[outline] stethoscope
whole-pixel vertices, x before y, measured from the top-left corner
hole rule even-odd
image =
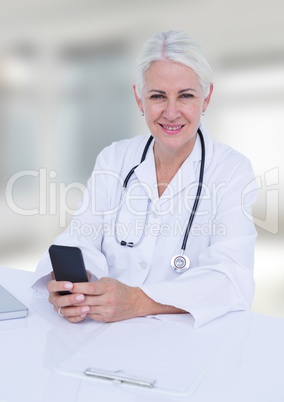
[[[200,169],[198,186],[197,191],[192,209],[185,232],[181,248],[180,254],[174,255],[171,260],[171,267],[178,273],[182,273],[189,269],[190,265],[190,261],[188,257],[184,254],[186,247],[188,238],[200,199],[200,195],[202,190],[204,170],[205,160],[205,145],[203,135],[199,127],[197,132],[198,132],[200,138],[201,144],[201,162]],[[139,164],[133,167],[129,172],[125,178],[123,183],[123,187],[120,200],[120,207],[117,213],[115,223],[115,228],[114,232],[115,240],[122,246],[134,247],[139,245],[142,241],[145,235],[145,232],[148,221],[149,210],[150,206],[150,200],[148,197],[147,207],[144,224],[141,236],[136,243],[131,242],[127,242],[124,240],[118,240],[117,228],[119,220],[120,215],[121,207],[124,201],[125,194],[128,183],[132,175],[137,167],[145,160],[148,150],[153,139],[153,136],[150,136],[147,142],[143,151],[141,159]]]

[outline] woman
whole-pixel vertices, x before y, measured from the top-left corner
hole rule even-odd
[[[246,193],[246,187],[254,179],[250,163],[246,158],[230,148],[213,140],[205,131],[201,124],[201,118],[209,104],[213,89],[211,69],[198,45],[186,33],[179,31],[156,33],[145,44],[137,64],[138,81],[133,87],[136,101],[154,139],[145,150],[149,135],[117,142],[104,149],[99,156],[81,207],[66,231],[55,239],[54,243],[81,247],[87,269],[92,273],[92,281],[85,283],[58,282],[50,279],[48,283],[49,301],[54,305],[54,309],[71,322],[78,322],[87,317],[104,322],[111,322],[139,316],[162,314],[191,313],[194,318],[196,327],[231,311],[250,309],[254,290],[253,273],[253,252],[256,233],[251,219],[248,219],[254,199],[254,192]],[[49,258],[45,256],[39,264],[38,276],[51,270]],[[127,182],[121,199],[123,183],[129,171],[136,166]],[[59,297],[58,291],[69,290],[71,294]]]

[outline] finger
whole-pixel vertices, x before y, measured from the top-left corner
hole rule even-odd
[[[58,308],[60,307],[64,307],[83,304],[81,303],[85,302],[86,298],[84,294],[77,294],[63,295],[58,295],[57,291],[56,293],[53,292],[49,294],[49,302]]]
[[[115,309],[111,306],[103,304],[101,305],[89,305],[90,309],[88,316],[90,318],[100,322],[112,322],[120,320],[118,314],[116,314]]]
[[[103,314],[100,314],[96,312],[97,313],[89,313],[88,316],[91,319],[99,322],[108,323],[118,321],[121,319],[117,318],[116,319]]]
[[[71,323],[77,323],[82,321],[86,318],[87,314],[83,314],[79,316],[64,317],[63,315],[63,318]]]
[[[49,292],[53,292],[53,293],[61,291],[71,291],[73,287],[73,283],[69,282],[57,281],[53,280],[48,282],[47,287]]]
[[[82,321],[86,318],[86,313],[85,315],[74,317],[67,318],[67,320],[71,323],[78,323]]]
[[[74,306],[62,307],[60,309],[60,315],[72,322],[78,322],[85,318],[88,313],[89,313],[90,309],[90,307],[85,305],[85,306],[78,307]],[[57,307],[54,307],[55,311],[59,312]]]
[[[86,295],[99,296],[104,294],[107,290],[107,284],[100,280],[99,280],[95,282],[92,282],[74,283],[73,286],[72,292],[75,293],[81,293]]]

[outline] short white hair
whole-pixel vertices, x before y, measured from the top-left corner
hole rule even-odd
[[[170,31],[154,33],[145,43],[142,49],[140,56],[137,58],[136,65],[137,76],[136,85],[138,96],[141,98],[142,91],[144,86],[144,79],[145,73],[153,62],[166,60],[182,64],[190,68],[198,75],[205,98],[209,94],[210,86],[213,82],[213,73],[211,68],[206,59],[202,49],[186,32],[178,30],[170,30]]]

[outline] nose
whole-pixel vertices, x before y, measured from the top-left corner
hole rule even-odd
[[[177,119],[177,118],[181,116],[181,112],[177,101],[168,99],[165,105],[163,113],[163,117],[164,117],[169,121],[173,121]]]

